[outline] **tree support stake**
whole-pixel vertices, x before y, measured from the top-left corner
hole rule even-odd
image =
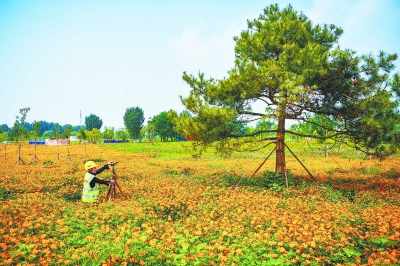
[[[291,150],[286,144],[285,142],[284,144],[285,146],[296,159],[302,166],[307,172],[316,183],[318,181],[315,178],[305,166],[298,158]]]
[[[248,181],[251,181],[249,180],[255,176],[255,175],[259,170],[265,163],[276,149],[275,147],[270,153],[260,165],[255,171],[250,178],[248,178],[244,184],[244,185],[247,184]],[[239,186],[240,181],[240,179],[238,184]]]

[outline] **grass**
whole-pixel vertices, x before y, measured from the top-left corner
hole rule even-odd
[[[157,158],[172,159],[191,158],[198,153],[193,149],[194,145],[194,142],[182,141],[180,142],[157,142],[149,143],[145,142],[139,143],[127,143],[105,144],[100,144],[99,147],[109,148],[128,153],[143,153],[148,154],[152,157]],[[306,144],[305,140],[289,140],[285,142],[298,157],[302,158],[306,157],[311,158],[321,158],[325,156],[325,153],[317,141],[308,141]],[[231,157],[234,158],[256,158],[258,159],[263,158],[272,150],[272,146],[270,146],[265,149],[253,152],[234,152]],[[347,147],[343,147],[341,151],[337,149],[330,151],[330,154],[336,155],[340,154],[341,157],[348,158],[361,158],[361,154]],[[202,158],[214,158],[220,156],[213,147],[210,147],[202,153]],[[291,156],[288,150],[286,155]]]

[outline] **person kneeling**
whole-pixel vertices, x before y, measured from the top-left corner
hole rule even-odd
[[[115,184],[115,180],[102,180],[96,177],[96,175],[100,174],[102,172],[107,169],[109,169],[109,165],[113,165],[113,162],[109,162],[102,167],[98,169],[97,170],[97,165],[95,162],[91,161],[87,161],[85,164],[85,169],[87,172],[84,178],[83,185],[82,202],[97,202],[99,197],[99,188],[98,184],[104,184],[109,186],[111,184]]]

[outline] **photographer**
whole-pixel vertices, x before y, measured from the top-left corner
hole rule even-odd
[[[101,173],[102,172],[107,169],[109,169],[109,165],[113,165],[113,162],[109,162],[99,169],[97,169],[97,165],[95,162],[91,161],[87,161],[85,164],[85,169],[87,172],[85,175],[84,179],[83,188],[82,198],[82,202],[96,202],[98,201],[99,193],[99,189],[98,184],[103,184],[107,185],[114,184],[116,180],[102,180],[96,177],[96,175]]]

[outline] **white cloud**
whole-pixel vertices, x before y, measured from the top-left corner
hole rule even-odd
[[[333,24],[345,30],[339,41],[341,48],[348,48],[356,51],[361,54],[372,53],[375,55],[381,50],[389,52],[395,52],[394,43],[396,43],[395,37],[397,33],[391,31],[391,29],[395,30],[393,23],[397,20],[399,9],[394,3],[391,7],[389,2],[376,0],[356,0],[352,1],[346,0],[338,0],[334,1],[326,0],[319,0],[314,2],[314,7],[306,14],[314,23],[325,24]],[[383,26],[387,29],[382,30]]]
[[[181,35],[177,39],[173,39],[169,41],[169,48],[175,53],[181,57],[187,60],[197,60],[203,58],[209,54],[210,50],[210,40],[207,39],[201,36],[202,31],[206,30],[204,23],[200,22],[197,26],[193,28],[185,27]]]
[[[206,72],[212,72],[212,75],[221,75],[229,70],[233,66],[234,56],[234,50],[235,42],[233,41],[233,37],[239,34],[242,29],[234,23],[227,23],[223,31],[224,32],[212,32],[212,29],[208,28],[203,22],[199,22],[194,28],[186,27],[184,28],[179,38],[169,39],[168,46],[175,59],[180,61],[189,63],[194,66],[199,67]]]

